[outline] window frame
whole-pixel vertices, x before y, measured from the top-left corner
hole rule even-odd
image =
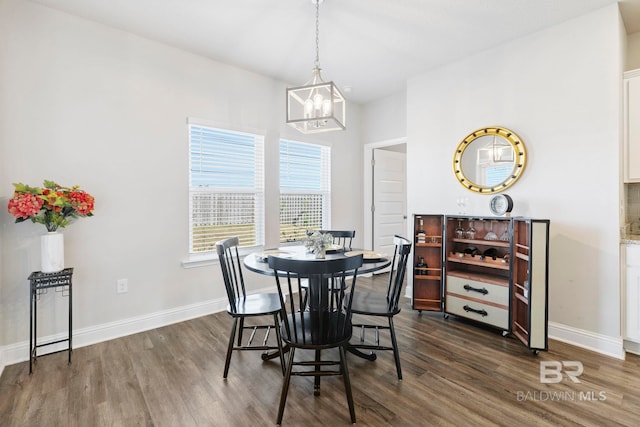
[[[331,147],[326,145],[284,138],[280,138],[278,142],[278,157],[279,161],[278,168],[280,178],[279,187],[279,206],[278,213],[279,235],[278,240],[281,245],[291,244],[292,240],[282,240],[283,232],[282,213],[282,201],[284,195],[294,196],[299,195],[321,195],[321,220],[322,224],[317,228],[322,229],[330,229],[331,227],[331,155]],[[303,146],[309,146],[320,150],[320,155],[318,160],[320,169],[320,175],[318,185],[318,189],[314,190],[300,187],[295,189],[283,189],[282,175],[283,171],[283,144],[291,144],[299,150],[303,150]]]
[[[182,263],[183,268],[189,268],[216,263],[218,258],[215,249],[199,252],[193,252],[193,196],[198,193],[217,195],[228,193],[240,194],[245,193],[255,195],[254,215],[255,221],[255,245],[239,247],[240,253],[249,253],[258,249],[264,247],[266,219],[265,204],[265,133],[253,130],[239,130],[231,127],[200,120],[188,118],[187,123],[188,169],[188,209],[187,226],[188,230],[187,257]],[[250,189],[244,188],[206,187],[192,187],[192,172],[193,150],[192,131],[194,127],[208,129],[213,131],[237,135],[241,137],[251,136],[255,142],[253,171],[255,175],[254,186]]]

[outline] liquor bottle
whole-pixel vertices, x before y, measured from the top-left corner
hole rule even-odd
[[[464,253],[473,256],[471,257],[475,257],[478,253],[478,251],[477,247],[473,246],[470,246],[464,249]]]
[[[420,259],[416,265],[415,270],[415,274],[418,275],[427,275],[428,273],[428,269],[427,271],[428,266],[425,262],[423,257],[422,256],[418,258]]]
[[[483,259],[488,257],[493,259],[494,260],[498,259],[497,258],[498,253],[496,248],[487,248],[483,253]]]
[[[426,243],[426,234],[424,230],[423,218],[419,217],[419,224],[418,229],[416,232],[416,243]]]

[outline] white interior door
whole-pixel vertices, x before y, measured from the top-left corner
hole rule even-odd
[[[373,242],[372,246],[374,250],[390,254],[394,252],[394,235],[405,235],[406,231],[406,153],[376,148],[373,152],[373,192],[373,200],[372,209],[373,219],[372,223],[373,231]]]

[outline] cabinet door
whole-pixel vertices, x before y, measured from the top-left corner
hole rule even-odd
[[[640,182],[640,71],[635,71],[632,78],[625,79],[625,113],[624,117],[625,123],[624,129],[625,143],[625,158],[624,162],[625,168],[625,182]]]
[[[636,342],[640,342],[640,245],[628,244],[625,248],[626,273],[625,276],[625,325],[624,338]]]
[[[538,350],[547,350],[547,325],[548,313],[547,309],[548,295],[548,280],[549,220],[514,219],[514,260],[512,280],[512,333],[531,349]]]
[[[414,242],[413,273],[413,308],[417,310],[442,311],[442,283],[443,215],[414,215]],[[422,261],[426,265],[419,265]],[[422,231],[420,228],[422,220]]]
[[[626,334],[625,338],[640,342],[640,266],[631,266],[627,265],[626,270]]]

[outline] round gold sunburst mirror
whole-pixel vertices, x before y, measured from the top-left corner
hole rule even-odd
[[[474,192],[488,194],[500,192],[508,188],[516,182],[523,172],[526,164],[526,150],[523,142],[512,130],[495,126],[481,128],[467,135],[459,144],[454,154],[453,163],[453,170],[458,181],[467,189]]]

